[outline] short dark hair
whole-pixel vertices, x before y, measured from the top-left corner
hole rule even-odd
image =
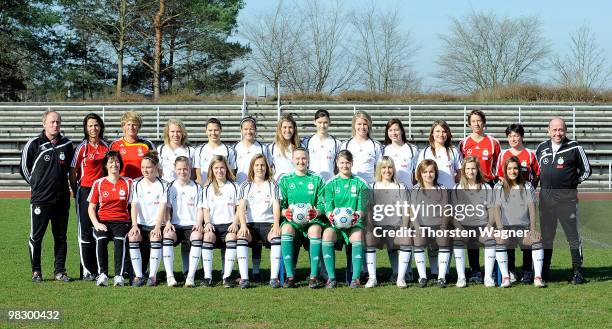
[[[101,117],[95,113],[89,113],[84,117],[83,122],[83,130],[84,138],[82,139],[86,140],[88,139],[87,124],[88,120],[93,119],[97,121],[100,126],[100,130],[99,139],[104,139],[104,135],[105,127],[104,123]]]
[[[330,116],[328,111],[323,109],[320,109],[316,111],[314,118],[316,121],[319,118],[324,117],[328,117],[326,118],[330,119]]]
[[[103,160],[102,165],[103,172],[105,176],[108,175],[108,171],[106,167],[107,164],[111,158],[116,158],[119,162],[120,167],[119,170],[123,169],[123,161],[120,152],[115,150],[111,150],[111,151],[106,152],[105,156]]]
[[[505,130],[506,137],[510,135],[513,132],[518,134],[522,137],[524,137],[524,132],[525,134],[524,127],[519,123],[512,123],[514,124],[510,124]]]
[[[209,124],[216,124],[220,127],[222,127],[220,120],[219,120],[216,118],[211,118],[207,120],[205,127],[208,127]]]
[[[384,133],[385,139],[385,145],[388,145],[392,143],[392,142],[388,135],[388,131],[391,127],[393,125],[397,123],[401,132],[401,138],[404,143],[408,143],[406,136],[405,130],[401,121],[402,120],[400,120],[396,118],[391,118],[387,123],[385,127],[385,135]]]
[[[486,118],[485,113],[478,109],[475,109],[470,112],[468,116],[468,125],[472,115],[478,115],[481,119],[484,125],[485,124],[486,126]]]

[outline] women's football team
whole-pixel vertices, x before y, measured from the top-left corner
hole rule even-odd
[[[524,254],[522,282],[545,287],[541,276],[543,252],[540,235],[535,226],[535,189],[540,171],[533,152],[522,146],[523,128],[520,124],[511,124],[506,131],[511,148],[501,152],[498,141],[484,133],[485,115],[479,110],[472,111],[468,117],[473,133],[461,141],[458,148],[452,145],[452,133],[444,120],[435,120],[430,131],[427,146],[421,150],[407,140],[402,121],[390,119],[385,128],[385,146],[371,137],[372,121],[367,112],[357,111],[352,120],[352,138],[341,143],[328,133],[332,118],[326,110],[317,110],[314,119],[316,134],[299,140],[296,121],[288,114],[278,121],[274,142],[266,145],[256,140],[257,124],[253,117],[245,117],[240,121],[241,141],[230,147],[221,141],[221,121],[212,117],[205,125],[208,142],[195,148],[188,146],[187,130],[180,120],[170,118],[164,130],[164,143],[155,150],[152,143],[137,136],[143,122],[140,115],[131,111],[124,113],[121,123],[125,136],[109,144],[104,139],[104,121],[94,113],[83,119],[84,138],[73,158],[71,178],[76,186],[82,277],[101,286],[109,285],[108,242],[114,240],[114,286],[123,286],[125,276],[131,273],[133,286],[156,286],[159,266],[163,263],[168,287],[179,285],[174,276],[174,248],[180,244],[185,287],[194,287],[200,260],[203,268],[202,286],[213,286],[213,250],[221,249],[223,287],[249,288],[251,280],[260,281],[261,246],[270,249],[270,287],[296,288],[295,268],[299,251],[303,246],[309,254],[309,288],[336,288],[335,253],[346,245],[351,288],[361,287],[362,266],[369,276],[365,288],[377,287],[377,250],[386,247],[392,272],[391,280],[400,288],[406,288],[412,277],[410,264],[414,258],[418,274],[417,286],[428,286],[425,252],[429,255],[430,273],[439,288],[447,287],[446,278],[454,255],[458,288],[466,287],[468,282],[483,283],[487,287],[495,286],[493,272],[496,261],[502,278],[499,286],[508,288],[516,279],[513,251],[518,243]],[[424,213],[412,208],[406,213],[386,214],[382,221],[374,212],[375,205],[394,204],[398,201],[416,205],[471,205],[484,211],[467,216],[455,213]],[[491,234],[493,229],[528,232],[522,239]],[[400,229],[414,234],[394,237],[380,233]],[[485,267],[483,281],[478,258],[481,246],[484,250]],[[471,233],[452,237],[443,234],[451,229]],[[235,261],[239,267],[239,280],[231,279]],[[252,249],[252,272],[249,276],[248,250]],[[466,277],[466,250],[471,276]]]

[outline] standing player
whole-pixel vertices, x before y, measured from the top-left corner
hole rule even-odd
[[[108,151],[102,161],[105,176],[95,181],[88,199],[88,214],[93,226],[93,235],[96,241],[99,274],[96,282],[97,286],[108,286],[108,244],[110,239],[114,240],[114,286],[124,286],[124,272],[126,249],[126,240],[130,227],[130,220],[128,208],[131,197],[132,179],[120,176],[120,172],[124,166],[120,153],[116,151]]]
[[[229,168],[227,161],[223,156],[216,155],[211,159],[208,170],[209,173],[204,192],[202,205],[203,213],[204,240],[202,246],[202,257],[204,273],[203,287],[212,287],[213,247],[225,247],[223,274],[223,287],[228,288],[233,286],[230,276],[231,276],[238,248],[242,256],[248,253],[248,242],[242,241],[237,247],[237,236],[239,228],[236,210],[238,202],[238,186],[233,182],[234,175]],[[248,273],[248,263],[243,260],[238,262],[240,274]]]
[[[570,249],[573,271],[572,284],[579,284],[586,283],[582,273],[582,265],[583,259],[581,239],[578,228],[578,196],[577,187],[592,175],[589,161],[582,147],[575,141],[566,138],[566,125],[563,119],[556,117],[549,122],[548,131],[551,140],[540,143],[536,151],[541,169],[540,216],[542,235],[545,249],[544,266],[544,278],[547,279],[553,252],[553,243],[558,222],[560,222],[565,233]]]
[[[320,286],[317,278],[321,251],[321,237],[323,229],[330,226],[319,217],[325,213],[322,193],[324,186],[323,178],[309,170],[309,153],[305,148],[299,147],[293,151],[293,163],[295,167],[295,172],[281,177],[279,184],[281,196],[280,206],[285,220],[282,224],[281,246],[284,265],[287,275],[285,287],[290,288],[295,287],[294,276],[294,245],[293,240],[301,241],[305,238],[309,239],[310,262],[310,269],[309,288],[314,289]],[[312,205],[307,214],[309,222],[305,225],[299,225],[293,221],[292,206],[300,203]]]
[[[47,226],[51,221],[54,240],[54,280],[66,282],[72,280],[66,273],[65,263],[67,252],[66,235],[69,215],[70,199],[68,176],[70,169],[70,164],[74,151],[72,142],[61,134],[61,115],[55,111],[46,111],[43,115],[43,131],[36,137],[29,140],[23,149],[20,164],[20,174],[31,187],[31,197],[30,204],[31,226],[29,241],[29,247],[32,270],[32,281],[37,283],[42,281],[41,257],[43,239]]]
[[[266,150],[269,161],[274,173],[273,178],[277,181],[282,175],[292,173],[294,169],[292,161],[292,153],[294,149],[300,146],[300,140],[297,131],[297,126],[296,122],[291,115],[283,115],[277,125],[275,140],[273,143],[267,145]]]
[[[70,179],[72,188],[75,192],[77,216],[77,228],[81,262],[82,278],[88,281],[93,281],[98,272],[97,266],[95,241],[93,237],[93,228],[88,213],[88,209],[89,203],[87,199],[90,193],[94,181],[104,176],[102,162],[106,153],[109,149],[109,146],[104,139],[104,132],[105,128],[103,120],[96,113],[91,113],[86,115],[83,121],[83,127],[84,137],[81,143],[77,147],[71,165]]]
[[[372,126],[372,121],[370,116],[364,111],[357,111],[353,117],[352,122],[352,137],[347,141],[343,142],[340,149],[350,151],[354,158],[354,165],[352,165],[352,171],[354,175],[360,177],[365,180],[368,185],[374,182],[374,177],[376,161],[382,156],[382,145],[370,137],[370,133]]]
[[[368,202],[368,186],[364,179],[352,173],[353,157],[349,150],[341,150],[338,155],[336,162],[338,174],[326,184],[324,190],[326,215],[332,225],[323,231],[322,249],[325,267],[329,278],[325,288],[334,288],[338,285],[335,276],[335,245],[339,238],[341,242],[352,247],[352,278],[350,288],[358,288],[360,284],[360,275],[363,262],[363,239],[362,232],[364,228],[362,218],[366,213]],[[338,208],[350,208],[353,212],[353,225],[347,229],[341,229],[334,226],[334,219],[333,212]]]
[[[330,123],[331,123],[329,112],[321,109],[315,113],[314,125],[315,124],[317,131],[315,134],[302,140],[302,146],[307,149],[309,154],[308,159],[308,169],[322,177],[325,182],[333,177],[336,156],[338,154],[341,143],[333,136],[328,133]]]
[[[248,175],[248,172],[251,160],[256,154],[266,154],[264,145],[256,140],[257,132],[256,120],[252,117],[246,117],[241,120],[240,125],[242,139],[233,146],[236,156],[236,182],[239,184],[246,180]]]
[[[207,181],[208,173],[207,171],[211,160],[215,155],[224,156],[227,160],[231,170],[235,172],[236,170],[236,153],[234,148],[228,146],[221,141],[222,124],[217,118],[210,118],[206,124],[206,133],[208,138],[208,142],[201,145],[195,151],[195,171],[197,176],[197,180],[201,185]]]
[[[157,146],[157,152],[159,156],[161,171],[161,177],[167,182],[171,182],[175,180],[177,176],[174,170],[175,165],[175,161],[178,156],[183,156],[188,158],[191,162],[191,166],[194,166],[195,152],[193,147],[187,145],[188,137],[187,131],[183,122],[177,119],[169,119],[164,128],[163,133],[164,144]]]
[[[542,246],[541,236],[536,228],[535,191],[530,182],[523,181],[523,177],[520,171],[520,160],[516,157],[510,157],[503,163],[504,178],[503,182],[499,182],[495,187],[495,211],[496,221],[503,226],[498,229],[502,229],[507,232],[518,231],[527,232],[522,240],[517,237],[513,237],[506,239],[498,239],[498,243],[503,247],[498,248],[497,255],[500,249],[504,252],[506,248],[514,248],[517,243],[524,249],[531,249],[535,275],[533,284],[537,287],[546,287],[541,275],[543,263],[544,253]],[[502,255],[502,259],[498,259],[499,268],[502,273],[502,280],[501,287],[508,287],[511,283],[508,273],[507,263],[505,263]]]
[[[280,220],[280,211],[278,186],[272,177],[272,172],[264,155],[258,154],[251,161],[247,180],[240,185],[238,216],[240,220],[240,229],[238,233],[238,247],[245,246],[251,243],[262,243],[270,249],[270,287],[275,288],[280,287],[279,274],[281,257]],[[240,288],[249,288],[248,271],[248,250],[244,247],[238,250],[238,258],[241,275]]]
[[[149,277],[147,281],[147,286],[155,286],[157,282],[157,271],[160,263],[162,251],[162,224],[166,215],[167,193],[167,183],[158,177],[158,171],[159,159],[154,152],[148,152],[143,158],[141,165],[142,177],[136,180],[133,184],[131,207],[132,226],[128,234],[129,242],[129,248],[132,265],[135,275],[132,285],[139,286],[143,285],[142,255],[140,251],[144,251],[145,261],[150,253],[149,265],[150,263]]]
[[[124,177],[137,178],[141,176],[140,164],[142,159],[147,152],[154,149],[153,144],[148,140],[139,138],[138,133],[142,125],[142,118],[136,111],[126,111],[121,118],[121,124],[124,136],[110,144],[110,149],[117,151],[121,154],[124,165],[120,174]]]
[[[480,167],[484,175],[486,181],[493,185],[496,177],[497,162],[501,149],[499,141],[490,135],[484,133],[486,122],[485,114],[480,110],[475,109],[468,116],[468,121],[472,130],[471,134],[467,136],[459,142],[459,149],[463,157],[474,156],[480,160]]]
[[[201,186],[194,181],[190,179],[192,177],[189,157],[178,156],[175,161],[175,172],[177,176],[176,180],[169,184],[167,194],[168,199],[167,204],[167,221],[163,233],[163,260],[167,278],[167,286],[172,287],[177,285],[173,270],[174,258],[174,246],[184,241],[189,241],[190,249],[187,266],[188,270],[185,281],[185,287],[195,287],[195,281],[194,283],[195,272],[199,262],[202,246],[202,237],[203,229],[201,223],[201,205],[203,192]],[[185,263],[182,268],[186,268]]]
[[[520,160],[520,170],[523,177],[523,181],[529,181],[535,189],[538,185],[540,172],[540,167],[534,152],[524,147],[523,143],[524,129],[521,124],[511,124],[506,128],[505,133],[507,137],[510,148],[502,151],[499,156],[497,163],[500,164],[497,168],[497,176],[500,180],[504,179],[503,165],[506,160],[515,155]],[[521,282],[529,285],[533,280],[531,249],[522,249],[523,259],[523,274]],[[515,250],[511,248],[508,252],[508,265],[510,273],[511,282],[516,282],[515,269]]]

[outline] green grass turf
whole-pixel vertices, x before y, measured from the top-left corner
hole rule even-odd
[[[564,243],[554,254],[553,275],[557,282],[553,282],[545,289],[536,289],[531,286],[515,286],[510,289],[485,288],[480,285],[457,290],[452,284],[446,290],[433,287],[418,289],[413,284],[401,291],[389,283],[374,289],[350,289],[344,286],[334,290],[309,290],[302,281],[298,289],[271,289],[265,284],[246,290],[224,289],[220,286],[208,289],[169,288],[163,285],[153,288],[140,287],[104,288],[96,287],[93,282],[76,281],[69,283],[52,282],[52,236],[49,228],[45,237],[43,255],[43,270],[46,281],[41,284],[31,284],[27,242],[29,226],[28,200],[1,199],[0,206],[2,217],[0,224],[0,308],[4,314],[0,321],[0,327],[49,327],[122,328],[126,327],[147,328],[171,327],[226,328],[371,328],[436,327],[529,328],[575,327],[612,328],[612,270],[612,251],[604,245],[610,245],[611,227],[609,221],[610,203],[605,201],[581,202],[581,218],[592,218],[582,231],[592,240],[585,252],[586,275],[591,283],[580,286],[568,285],[570,257]],[[41,310],[58,309],[62,311],[60,321],[8,323],[6,319],[6,310]],[[69,274],[77,276],[79,263],[76,234],[76,224],[73,213],[70,218],[68,268]],[[379,278],[386,278],[389,274],[386,252],[379,252]],[[307,253],[302,252],[299,262],[300,276],[306,276]],[[219,251],[215,251],[216,281],[220,274]],[[337,265],[342,268],[345,261],[342,253],[338,253]],[[269,268],[264,249],[263,273]],[[179,256],[174,269],[181,269]],[[517,251],[517,264],[520,264],[521,253]],[[454,268],[449,281],[454,282]],[[342,278],[343,268],[337,274]]]

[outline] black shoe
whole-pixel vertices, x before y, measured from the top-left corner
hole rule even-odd
[[[37,283],[41,283],[43,281],[41,272],[36,271],[32,273],[32,282]]]
[[[437,281],[437,286],[440,288],[446,288],[447,284],[445,279],[443,278],[439,278]]]
[[[233,283],[231,279],[231,278],[228,277],[223,279],[223,287],[226,288],[231,288],[233,287]]]
[[[337,287],[337,280],[335,279],[331,280],[333,279],[328,279],[327,283],[326,284],[326,288],[328,289],[332,289]]]
[[[246,289],[250,287],[250,283],[248,279],[241,279],[239,283],[239,287],[242,289]]]
[[[211,278],[204,278],[201,284],[201,287],[213,287],[213,282]]]
[[[575,269],[574,272],[574,274],[571,280],[571,283],[575,285],[583,284],[588,282],[583,276],[581,269]]]
[[[428,282],[427,278],[419,278],[418,282],[418,286],[419,288],[423,288],[427,287]]]
[[[533,283],[534,277],[534,273],[531,271],[525,271],[523,274],[523,275],[520,282],[523,284],[525,284],[529,285]]]
[[[311,289],[316,289],[320,288],[321,284],[319,280],[315,277],[312,277],[309,279],[308,286]]]
[[[68,276],[66,272],[57,272],[54,277],[55,281],[66,282],[70,282],[72,279]]]
[[[89,273],[85,275],[82,278],[83,281],[95,281],[96,279],[96,278],[93,274]]]
[[[289,277],[291,278],[288,278],[284,281],[283,288],[296,288],[295,281],[293,277]]]

